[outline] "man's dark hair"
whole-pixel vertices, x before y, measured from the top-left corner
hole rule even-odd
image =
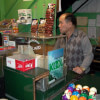
[[[67,14],[65,18],[66,22],[71,21],[74,26],[76,27],[77,26],[77,22],[76,17],[72,14],[68,15]]]

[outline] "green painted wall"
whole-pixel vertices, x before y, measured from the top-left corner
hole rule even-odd
[[[3,2],[1,3],[5,3],[4,4],[3,8],[5,9],[5,14],[4,12],[5,16],[2,17],[8,19],[9,19],[13,18],[18,19],[18,9],[32,9],[32,18],[37,18],[37,19],[45,17],[45,13],[47,6],[48,3],[56,3],[56,0],[34,0],[30,1],[16,0],[2,0]],[[45,6],[42,5],[46,4],[45,5]]]
[[[0,0],[0,20],[6,19],[5,18],[5,11],[4,0]]]

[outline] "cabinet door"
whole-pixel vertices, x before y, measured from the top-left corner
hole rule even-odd
[[[19,73],[14,70],[10,70],[5,68],[4,72],[5,78],[5,88],[6,94],[10,96],[11,98],[15,98],[19,100],[33,100],[33,85],[32,87],[33,83],[32,78],[28,77],[23,74]]]
[[[23,82],[24,95],[24,100],[33,100],[33,89],[34,91],[33,86],[33,82],[32,78],[31,78],[28,76],[24,75]]]

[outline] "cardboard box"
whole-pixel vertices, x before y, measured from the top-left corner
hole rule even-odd
[[[29,55],[24,55],[18,54],[20,55],[15,55],[6,57],[6,63],[7,67],[8,67],[18,70],[23,71],[23,72],[33,68],[35,68],[35,59],[32,59],[34,58],[27,56]]]
[[[22,61],[18,60],[15,61],[16,67],[16,69],[22,71],[26,71],[30,69],[35,68],[35,59],[33,59],[31,60]]]
[[[15,59],[10,56],[11,57],[6,57],[6,63],[7,67],[9,67],[15,69],[16,69]]]
[[[36,54],[35,61],[35,67],[38,67],[48,69],[48,56],[45,56]]]
[[[32,22],[32,10],[30,9],[19,9],[18,12],[18,18],[19,16],[18,20],[19,18],[19,23],[27,24],[31,24]]]

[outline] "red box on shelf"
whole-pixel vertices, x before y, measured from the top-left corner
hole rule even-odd
[[[7,67],[8,67],[18,70],[23,71],[23,72],[33,68],[35,68],[35,58],[31,57],[27,55],[22,54],[19,54],[15,55],[6,57],[6,63]]]
[[[23,72],[33,68],[35,68],[35,59],[33,59],[31,60],[22,61],[18,60],[15,61],[17,71],[18,70],[23,71]]]

